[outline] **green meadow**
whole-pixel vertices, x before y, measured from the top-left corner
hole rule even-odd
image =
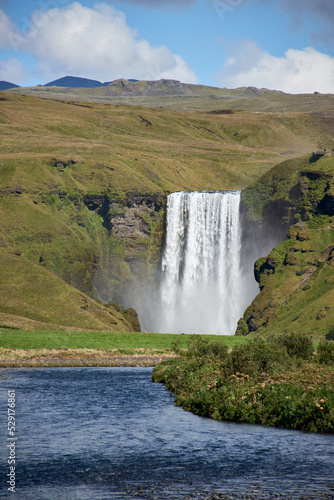
[[[120,350],[127,349],[145,349],[170,350],[175,342],[179,342],[184,349],[192,336],[187,334],[178,335],[174,334],[142,333],[117,333],[89,331],[38,331],[1,329],[0,334],[0,347],[7,349],[21,349],[25,350],[32,349],[99,349],[103,350],[116,349]],[[246,338],[233,336],[220,336],[208,335],[204,338],[217,341],[225,345],[229,348],[248,342]]]

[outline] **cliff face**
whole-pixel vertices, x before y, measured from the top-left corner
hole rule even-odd
[[[103,217],[103,224],[106,229],[104,233],[98,254],[95,259],[95,264],[92,275],[92,291],[97,298],[104,302],[114,302],[129,305],[128,295],[130,289],[132,297],[136,290],[140,293],[140,289],[143,284],[153,280],[160,257],[164,233],[164,229],[166,196],[158,192],[140,192],[136,190],[120,193],[116,193],[105,196],[103,200],[96,200],[96,205],[92,205],[85,200],[86,206]]]
[[[251,333],[270,333],[283,331],[292,332],[300,331],[318,337],[325,335],[334,322],[334,156],[328,155],[314,161],[314,157],[295,160],[281,164],[274,168],[252,187],[246,189],[242,194],[244,223],[248,221],[249,246],[255,245],[255,240],[270,238],[274,242],[281,241],[268,255],[257,260],[254,267],[255,278],[259,284],[260,292],[246,311],[238,325],[237,334],[244,335]]]

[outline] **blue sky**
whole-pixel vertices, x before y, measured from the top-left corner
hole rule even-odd
[[[43,84],[66,75],[78,76],[106,81],[122,78],[152,79],[171,78],[186,82],[232,88],[243,86],[264,87],[294,93],[315,92],[334,93],[334,36],[332,28],[334,19],[334,0],[121,0],[117,1],[65,0],[0,0],[0,78],[24,86]]]

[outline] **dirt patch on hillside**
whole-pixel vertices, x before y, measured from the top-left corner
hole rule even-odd
[[[121,352],[115,349],[109,350],[79,349],[54,349],[50,350],[46,349],[34,350],[10,349],[0,348],[0,367],[4,368],[25,367],[36,367],[103,366],[117,367],[118,366],[154,366],[163,361],[173,358],[176,355],[170,351],[159,351],[152,349],[134,349],[131,353],[127,352]]]

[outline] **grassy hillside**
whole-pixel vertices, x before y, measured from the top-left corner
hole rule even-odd
[[[6,293],[2,294],[0,311],[6,324],[35,327],[34,321],[64,327],[121,330],[129,329],[126,317],[116,310],[110,323],[108,313],[96,302],[86,310],[82,308],[82,293],[91,298],[121,302],[127,287],[134,289],[138,282],[152,277],[163,235],[164,194],[176,190],[239,189],[249,185],[282,160],[300,156],[320,147],[332,148],[331,113],[309,113],[261,114],[242,112],[179,112],[167,109],[42,99],[13,92],[0,92],[0,246],[2,279]],[[61,301],[62,293],[52,293],[62,285],[71,298]],[[73,305],[71,311],[61,319],[61,312],[66,303]],[[49,284],[39,289],[31,285],[41,281]],[[25,287],[31,295],[31,300],[26,302]],[[53,279],[58,286],[50,285]]]
[[[312,157],[284,162],[273,169],[253,186],[245,190],[243,196],[251,218],[263,221],[264,225],[277,226],[282,220],[286,224],[293,224],[288,231],[287,239],[274,248],[270,255],[257,260],[254,271],[262,290],[245,312],[243,319],[239,321],[238,334],[247,334],[253,332],[263,334],[289,332],[305,333],[316,338],[323,338],[334,325],[334,155],[326,155],[314,162]]]
[[[309,114],[282,115],[258,115],[251,113],[237,112],[232,114],[184,113],[152,108],[147,109],[130,106],[61,102],[4,93],[0,95],[0,131],[2,139],[1,160],[1,188],[14,189],[19,185],[30,191],[52,190],[58,193],[61,189],[86,192],[103,192],[109,189],[128,190],[132,188],[169,191],[184,189],[218,189],[243,188],[258,178],[271,167],[285,158],[297,157],[322,145],[330,147],[332,136],[325,119],[315,127]],[[63,166],[52,160],[63,162]]]
[[[114,332],[127,331],[136,331],[136,326],[132,311],[123,311],[111,305],[106,307],[93,300],[73,287],[68,285],[60,278],[42,267],[27,260],[18,251],[16,255],[11,254],[4,249],[0,249],[1,300],[0,305],[0,327],[8,327],[13,326],[34,329],[85,329],[110,331]]]

